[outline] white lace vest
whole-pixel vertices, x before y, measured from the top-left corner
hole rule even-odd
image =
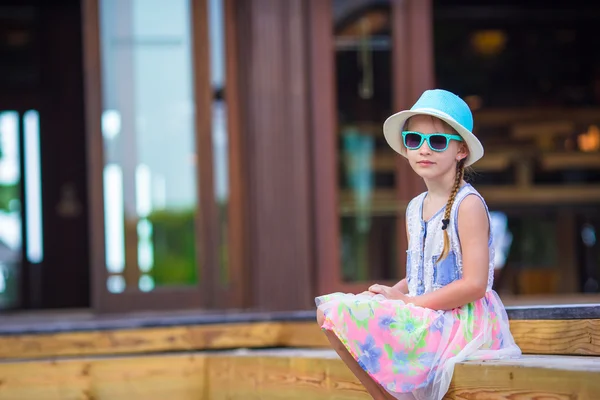
[[[409,291],[409,295],[413,296],[434,291],[462,277],[462,255],[458,230],[458,209],[463,199],[469,195],[476,195],[483,201],[489,218],[489,212],[482,196],[469,184],[465,184],[458,192],[452,207],[449,225],[447,229],[451,245],[451,250],[445,259],[436,264],[437,260],[443,249],[443,240],[442,221],[444,213],[444,207],[425,222],[422,217],[423,202],[426,196],[426,192],[416,197],[409,203],[406,213],[408,228],[410,239],[407,254],[407,275]],[[494,258],[494,248],[492,243],[493,239],[490,231],[490,236],[488,244],[489,252],[488,282],[487,291],[491,290],[493,284]]]

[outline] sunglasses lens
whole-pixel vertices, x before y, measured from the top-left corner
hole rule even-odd
[[[410,133],[405,136],[405,146],[408,148],[412,149],[417,148],[420,146],[421,142],[421,136],[417,134],[411,133]]]
[[[446,137],[439,135],[433,135],[431,136],[430,136],[429,140],[432,150],[444,150],[447,146],[447,141]]]

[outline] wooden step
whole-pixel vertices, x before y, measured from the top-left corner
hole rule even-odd
[[[215,400],[272,400],[295,399],[299,400],[370,399],[364,389],[333,351],[308,349],[276,349],[272,350],[242,350],[223,352],[202,352],[26,361],[8,361],[0,363],[0,400],[64,400],[74,399],[115,400],[155,399],[184,400],[198,399]],[[525,356],[521,359],[483,362],[468,362],[457,365],[450,390],[446,399],[466,400],[485,399],[501,399],[588,400],[597,399],[600,392],[600,358],[579,356]]]
[[[109,355],[177,351],[212,350],[241,348],[296,347],[329,348],[329,343],[315,322],[311,321],[265,322],[218,324],[110,330],[104,331],[72,332],[45,334],[5,335],[0,337],[0,359],[17,359],[74,356]],[[511,329],[517,343],[525,354],[600,355],[600,320],[585,320],[511,320]]]
[[[244,313],[215,315],[195,314],[136,316],[93,317],[69,320],[43,321],[36,319],[11,324],[6,321],[11,318],[3,318],[0,328],[0,359],[17,359],[57,357],[155,353],[160,352],[213,350],[241,348],[296,347],[329,348],[329,343],[315,323],[315,311],[287,313]],[[580,305],[576,306],[548,306],[514,307],[508,309],[511,328],[517,343],[525,354],[578,355],[600,355],[600,305]]]

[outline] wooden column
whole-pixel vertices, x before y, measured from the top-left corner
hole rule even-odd
[[[312,307],[311,284],[312,248],[310,238],[311,225],[310,186],[308,89],[309,79],[306,68],[307,56],[307,6],[303,0],[237,0],[236,16],[240,67],[241,124],[240,128],[244,138],[245,176],[248,187],[247,200],[249,244],[249,256],[247,260],[250,269],[251,305],[258,309],[282,310]]]
[[[393,44],[394,98],[394,109],[398,111],[411,107],[423,91],[434,87],[433,37],[432,26],[433,18],[431,0],[393,0],[393,22],[392,28]],[[423,180],[416,175],[404,157],[397,157],[397,182],[396,186],[398,202],[406,205],[413,197],[426,190]],[[406,219],[404,215],[399,213],[397,228],[398,232],[399,260],[400,276],[405,276],[406,270],[406,252],[407,246]]]
[[[311,21],[310,42],[311,105],[312,104],[311,125],[313,164],[313,193],[315,225],[315,261],[317,282],[315,295],[325,294],[334,282],[339,281],[339,268],[340,258],[337,175],[337,148],[335,132],[337,128],[336,107],[335,62],[333,28],[333,11],[331,1],[309,0]]]
[[[88,307],[89,303],[89,271],[86,266],[88,255],[86,240],[88,229],[85,214],[87,207],[85,155],[85,140],[82,132],[85,127],[83,100],[83,68],[81,58],[81,20],[79,6],[76,2],[43,2],[37,9],[39,16],[38,35],[41,84],[39,91],[35,96],[40,119],[40,136],[44,257],[42,265],[30,265],[32,298],[29,306],[36,308]],[[75,210],[65,213],[61,205],[66,203],[76,204]],[[33,108],[31,103],[24,111]]]

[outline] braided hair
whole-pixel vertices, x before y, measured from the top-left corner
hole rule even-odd
[[[442,252],[438,260],[440,261],[447,257],[450,249],[450,243],[449,236],[447,230],[450,220],[450,216],[453,204],[455,200],[456,195],[460,188],[461,183],[463,179],[465,170],[465,159],[461,159],[461,160],[457,162],[455,181],[451,194],[446,205],[445,210],[444,217],[442,221],[442,228],[443,232],[444,244]]]

